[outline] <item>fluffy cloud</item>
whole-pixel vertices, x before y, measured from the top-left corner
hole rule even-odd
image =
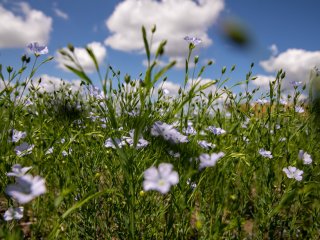
[[[54,12],[56,15],[57,16],[65,20],[68,20],[69,18],[68,14],[57,8],[52,9],[54,10]]]
[[[262,87],[264,89],[268,89],[269,85],[270,82],[275,80],[275,76],[269,75],[256,75],[257,79],[256,79],[253,81],[252,82],[254,85]]]
[[[38,42],[42,44],[47,44],[48,42],[50,33],[52,29],[52,19],[44,14],[43,12],[31,8],[27,3],[22,2],[17,4],[18,8],[16,10],[18,11],[12,11],[5,9],[0,3],[0,48],[9,48],[26,47],[27,44],[31,42]]]
[[[142,52],[144,47],[141,35],[141,28],[143,24],[149,31],[155,23],[157,30],[153,40],[153,47],[152,51],[154,52],[160,41],[166,39],[168,42],[165,49],[168,56],[172,58],[185,57],[188,50],[188,45],[183,38],[187,35],[200,37],[204,42],[199,46],[207,47],[213,42],[209,37],[207,31],[216,21],[220,13],[224,7],[224,0],[200,0],[196,1],[188,0],[125,0],[118,4],[110,17],[106,21],[106,25],[112,34],[105,41],[106,45],[118,50],[129,52],[133,51]]]
[[[34,86],[38,86],[39,87],[39,91],[42,92],[49,92],[49,93],[59,89],[63,86],[67,86],[68,88],[74,92],[75,92],[81,89],[81,85],[80,87],[81,81],[79,80],[75,80],[67,81],[63,80],[60,78],[52,76],[45,74],[44,74],[40,76],[41,80],[41,83],[38,85],[38,81],[33,81]]]
[[[276,56],[272,56],[267,60],[259,62],[260,64],[265,71],[269,73],[275,73],[282,68],[286,73],[286,77],[284,80],[282,85],[284,89],[291,89],[290,81],[301,81],[307,84],[309,79],[311,69],[315,66],[320,66],[320,51],[309,51],[302,49],[289,49],[283,52]],[[265,82],[264,80],[260,82]]]
[[[74,53],[79,61],[84,70],[89,73],[95,71],[95,66],[93,62],[87,52],[85,48],[77,48],[77,46],[74,50]],[[106,49],[101,43],[97,42],[93,42],[86,45],[90,48],[91,48],[98,62],[98,64],[101,64],[104,60],[107,54],[107,50]],[[75,67],[74,63],[73,63],[69,60],[65,58],[59,53],[57,52],[55,60],[58,62],[58,67],[64,70],[68,71],[64,65],[65,64]],[[63,48],[63,49],[71,54],[69,50],[67,48]]]

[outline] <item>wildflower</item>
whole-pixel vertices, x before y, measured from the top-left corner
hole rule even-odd
[[[293,178],[297,180],[297,181],[301,181],[302,179],[302,177],[303,171],[296,168],[297,167],[290,166],[287,168],[283,168],[283,172],[285,172],[288,178]]]
[[[211,155],[207,154],[201,154],[199,158],[200,162],[199,169],[201,169],[207,167],[211,167],[215,166],[216,162],[225,155],[223,152],[218,152],[220,153],[212,153]]]
[[[281,142],[285,142],[287,140],[286,137],[283,137],[278,140]]]
[[[298,156],[300,160],[303,160],[304,164],[308,165],[312,163],[312,160],[311,155],[310,155],[306,152],[305,152],[302,150],[300,150]]]
[[[122,141],[127,143],[131,147],[133,146],[134,142],[134,130],[130,130],[129,135],[131,136],[129,137],[124,137],[123,136]],[[146,140],[141,136],[140,136],[137,143],[136,148],[137,149],[139,149],[145,147],[150,143]]]
[[[52,154],[54,149],[54,147],[52,147],[48,149],[45,154],[48,155],[48,154]]]
[[[214,126],[210,126],[206,129],[212,132],[213,134],[217,135],[221,135],[226,133],[226,132],[225,130],[221,128],[217,128]]]
[[[12,172],[7,173],[7,177],[8,176],[20,177],[26,174],[26,172],[27,172],[33,167],[23,167],[19,164],[14,164],[12,167]]]
[[[303,107],[299,106],[296,106],[295,108],[295,112],[298,113],[304,113],[304,111]]]
[[[169,163],[161,163],[158,168],[154,167],[151,167],[147,169],[144,173],[144,180],[143,185],[144,191],[154,190],[158,191],[163,194],[166,194],[170,189],[171,185],[176,185],[179,181],[179,176],[177,172],[172,170],[173,169],[173,165]]]
[[[187,127],[183,129],[183,132],[188,135],[195,135],[197,132],[193,126],[191,125],[193,125],[192,122],[188,122],[188,126]]]
[[[68,152],[64,150],[61,152],[64,157],[65,157],[71,154],[72,153],[72,149],[70,148],[69,148]]]
[[[201,43],[203,41],[201,39],[196,37],[191,37],[187,36],[183,39],[185,40],[189,43],[193,44],[195,46]]]
[[[266,151],[266,150],[262,148],[262,149],[259,150],[259,154],[264,157],[272,159],[270,158],[274,158],[273,157],[271,153],[271,151]]]
[[[98,87],[92,86],[90,84],[89,89],[89,93],[90,97],[94,98],[98,100],[101,100],[105,98],[103,93]]]
[[[21,204],[24,204],[29,202],[38,196],[45,193],[46,192],[45,181],[44,179],[39,176],[37,176],[33,177],[32,175],[28,174],[16,178],[16,182],[17,183],[8,185],[5,191],[7,195],[8,195],[16,200]]]
[[[47,54],[48,53],[48,49],[47,46],[40,46],[38,42],[33,42],[35,43],[31,43],[27,46],[34,54],[39,55]]]
[[[297,87],[301,85],[303,83],[300,81],[290,81],[290,83],[293,87]]]
[[[65,139],[63,138],[59,141],[63,144],[65,143]]]
[[[123,148],[121,147],[126,143],[117,138],[113,139],[112,138],[108,138],[105,142],[104,146],[107,148],[111,148],[109,147],[116,149],[116,147],[114,143],[115,141],[116,143],[117,144],[119,148]]]
[[[171,125],[158,121],[156,122],[155,122],[151,129],[151,135],[156,136],[161,136],[166,140],[170,141],[176,144],[179,143],[183,143],[188,142],[188,140],[187,136],[184,135],[179,132]]]
[[[216,146],[217,145],[208,142],[204,140],[198,140],[197,142],[200,146],[201,147],[208,150],[211,148],[215,148]]]
[[[24,142],[20,145],[15,147],[14,151],[15,151],[18,157],[21,157],[26,155],[31,154],[34,147],[34,145],[29,145],[28,143]]]
[[[10,221],[14,219],[18,220],[22,218],[23,216],[23,212],[24,208],[22,207],[23,206],[14,208],[10,207],[4,214],[4,220],[6,221]]]
[[[26,132],[24,132],[13,129],[12,138],[12,142],[17,142],[26,137]]]

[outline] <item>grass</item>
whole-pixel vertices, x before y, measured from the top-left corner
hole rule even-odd
[[[29,173],[43,177],[46,183],[47,192],[24,205],[23,219],[8,221],[0,219],[0,237],[4,239],[220,239],[319,239],[320,188],[319,153],[319,133],[308,104],[299,101],[301,87],[295,87],[295,93],[286,105],[281,104],[281,83],[286,76],[281,69],[265,95],[269,102],[262,105],[253,102],[260,90],[249,91],[249,85],[255,78],[252,74],[252,65],[244,83],[245,87],[244,93],[234,94],[226,85],[228,73],[235,69],[222,69],[221,78],[205,84],[197,80],[211,63],[205,66],[196,75],[188,66],[191,61],[191,53],[196,46],[190,42],[187,60],[185,83],[174,98],[167,96],[164,91],[154,87],[166,80],[165,75],[175,64],[171,63],[161,69],[156,68],[156,62],[164,53],[165,42],[161,43],[155,55],[151,55],[147,32],[143,28],[143,37],[149,64],[140,81],[135,81],[110,67],[103,78],[97,63],[96,67],[103,91],[93,94],[88,91],[93,82],[86,74],[74,57],[71,46],[63,54],[77,64],[67,67],[83,80],[82,92],[71,91],[67,85],[52,93],[42,92],[36,81],[22,79],[32,79],[38,67],[49,59],[37,64],[43,56],[36,55],[33,66],[23,57],[22,68],[17,71],[9,68],[4,75],[1,67],[1,79],[4,85],[0,93],[0,211],[2,215],[9,207],[21,205],[5,193],[6,186],[15,182],[14,178],[6,175],[16,163],[32,167]],[[143,190],[144,171],[161,163],[171,163],[179,176],[179,183],[171,188],[167,194]],[[174,125],[181,134],[191,121],[196,134],[188,136],[188,142],[177,144],[152,135],[150,130],[157,120]],[[199,156],[203,153],[219,153],[226,153],[214,166],[199,170]],[[303,171],[302,181],[288,178],[282,169],[292,165]],[[36,145],[31,153],[20,158],[13,149],[23,142]],[[126,136],[134,129],[133,146],[118,147],[115,139]],[[26,137],[16,143],[9,141],[12,137],[12,129],[26,132]],[[311,155],[313,162],[307,166],[298,156],[300,149]],[[226,130],[226,134],[216,135],[206,129],[210,126],[215,126]],[[216,145],[211,149],[205,149],[199,146],[197,140],[203,140]],[[140,135],[150,143],[147,147],[136,149]],[[258,151],[263,148],[271,152],[273,158],[263,157]],[[105,141],[111,137],[116,148],[105,148]],[[295,111],[295,106],[302,106],[306,112],[300,114]],[[94,54],[88,48],[88,53],[96,63]],[[180,153],[179,157],[172,156],[169,152]],[[53,146],[52,154],[45,153]],[[187,88],[190,77],[193,84]],[[30,75],[24,76],[31,66]],[[31,105],[26,104],[26,100],[32,101]]]

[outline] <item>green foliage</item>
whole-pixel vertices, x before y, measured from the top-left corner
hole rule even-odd
[[[308,105],[299,101],[300,92],[296,91],[291,103],[285,105],[281,104],[281,83],[285,75],[281,69],[265,94],[270,100],[269,104],[260,105],[252,102],[259,89],[248,90],[253,79],[253,63],[243,83],[245,90],[237,95],[225,86],[229,78],[226,66],[222,69],[220,78],[204,83],[198,79],[212,63],[191,74],[189,64],[193,47],[188,47],[190,51],[186,60],[186,76],[184,84],[176,97],[165,95],[164,89],[157,87],[166,81],[165,74],[174,66],[173,62],[158,70],[157,62],[164,52],[165,40],[154,54],[151,50],[152,38],[148,41],[146,29],[142,28],[143,39],[149,64],[140,81],[135,81],[127,74],[122,78],[121,73],[110,66],[102,79],[98,63],[91,49],[87,49],[99,75],[103,91],[99,93],[92,93],[92,81],[73,55],[73,46],[69,45],[69,52],[60,52],[74,64],[67,67],[84,81],[82,92],[73,92],[65,85],[51,93],[42,92],[35,84],[28,84],[29,78],[22,76],[28,68],[24,57],[22,69],[17,71],[13,69],[4,74],[0,64],[0,77],[4,87],[0,91],[0,211],[2,215],[9,207],[19,205],[4,193],[6,186],[15,181],[6,174],[16,162],[24,166],[32,166],[31,173],[46,178],[47,193],[24,205],[24,215],[22,219],[7,222],[0,218],[0,238],[5,239],[234,239],[319,239],[320,187],[318,137],[308,111]],[[166,194],[143,190],[144,170],[162,163],[171,163],[179,175],[179,183]],[[157,121],[174,124],[177,130],[183,133],[191,122],[196,134],[189,134],[187,143],[174,144],[151,134],[151,127]],[[226,154],[214,166],[199,170],[199,156],[203,153],[216,153],[221,151]],[[13,149],[24,141],[35,145],[31,154],[18,158]],[[293,165],[304,171],[302,181],[288,178],[282,168]],[[26,132],[26,138],[17,143],[10,141],[13,129]],[[300,148],[309,153],[314,161],[307,166],[298,156]],[[116,140],[129,135],[130,130],[134,130],[131,147],[128,143],[123,146]],[[206,129],[209,125],[226,129],[227,134],[215,135]],[[215,148],[203,149],[198,144],[199,139],[215,144]],[[273,158],[265,158],[258,153],[261,148],[272,151]],[[137,148],[141,135],[150,143],[146,148]],[[105,148],[105,141],[110,138],[116,148]],[[305,113],[295,113],[295,107],[303,105]],[[33,77],[38,67],[35,61],[30,73]],[[180,153],[179,157],[173,157],[171,153]],[[25,100],[29,100],[34,103],[28,106]],[[53,146],[53,153],[47,153]],[[151,35],[157,30],[154,26]]]

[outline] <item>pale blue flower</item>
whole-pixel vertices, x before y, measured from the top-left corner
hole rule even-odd
[[[7,177],[8,176],[20,177],[26,174],[32,167],[23,167],[19,164],[14,164],[12,167],[12,172],[7,173]]]
[[[300,150],[298,156],[300,160],[303,160],[304,164],[308,165],[312,163],[312,160],[311,155],[310,155],[306,152],[305,152],[302,150]]]
[[[158,121],[156,122],[155,122],[151,129],[151,135],[156,136],[161,136],[166,140],[176,144],[179,143],[183,143],[188,142],[188,140],[187,136],[184,135],[179,132],[171,125]]]
[[[211,149],[216,147],[216,145],[208,142],[204,140],[199,140],[196,142],[200,145],[199,146],[207,150]]]
[[[165,194],[169,192],[171,186],[176,185],[179,181],[179,176],[177,172],[173,170],[173,165],[169,163],[161,163],[158,168],[154,167],[151,167],[147,169],[144,173],[144,180],[143,185],[144,191],[155,190],[163,194]]]
[[[24,208],[22,206],[20,207],[15,207],[17,208],[10,207],[4,214],[4,220],[6,221],[10,221],[14,219],[18,220],[22,218],[23,216],[23,212]]]
[[[46,53],[48,53],[48,49],[47,46],[40,46],[38,42],[33,42],[35,43],[30,43],[27,47],[34,53],[38,55],[48,54]]]
[[[29,202],[32,200],[36,197],[45,193],[46,191],[45,180],[39,176],[37,176],[33,177],[32,175],[28,174],[20,177],[16,178],[16,182],[17,183],[8,185],[5,191],[7,195],[8,195],[19,202],[20,204],[24,204]]]
[[[296,168],[297,167],[290,166],[287,168],[283,168],[283,172],[285,172],[288,178],[293,178],[297,180],[297,181],[301,181],[302,179],[302,177],[303,171]]]
[[[54,149],[54,147],[52,147],[48,149],[45,154],[48,155],[48,154],[52,154]]]
[[[187,36],[183,39],[185,40],[189,43],[193,44],[195,46],[201,43],[203,41],[201,39],[196,37],[191,37]]]
[[[213,134],[217,135],[221,135],[226,133],[227,132],[223,129],[218,127],[218,128],[214,126],[210,126],[206,129],[212,132]]]
[[[34,145],[29,145],[28,143],[24,142],[20,145],[15,147],[14,151],[15,151],[17,156],[20,157],[30,154],[31,154],[34,147]]]
[[[303,84],[302,83],[301,81],[290,81],[290,83],[293,87],[297,87]]]
[[[264,157],[267,158],[271,158],[269,159],[273,158],[271,151],[266,151],[266,150],[262,148],[262,149],[259,150],[259,154]]]
[[[201,170],[202,168],[209,167],[214,167],[218,160],[224,156],[226,155],[222,152],[218,152],[220,153],[212,153],[211,155],[207,154],[201,154],[199,157],[200,162],[199,169]]]
[[[27,133],[26,135],[26,132],[24,132],[13,129],[12,136],[12,142],[17,142],[26,137]]]

